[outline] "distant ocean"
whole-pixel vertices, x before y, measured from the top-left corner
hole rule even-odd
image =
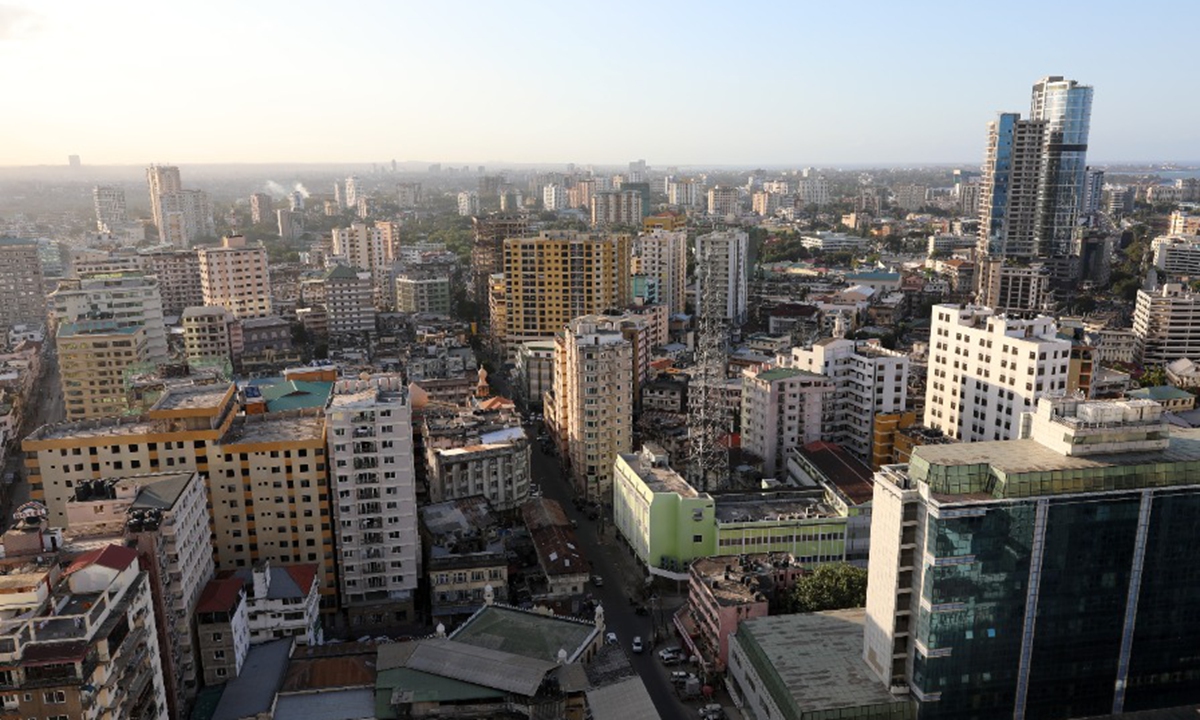
[[[1160,171],[1153,173],[1166,180],[1170,180],[1192,178],[1200,178],[1200,170],[1175,170],[1171,171]]]

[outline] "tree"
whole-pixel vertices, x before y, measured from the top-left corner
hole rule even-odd
[[[1138,380],[1139,385],[1144,388],[1151,387],[1156,387],[1168,385],[1168,380],[1166,374],[1165,368],[1161,366],[1157,366],[1146,369]]]
[[[804,576],[799,579],[792,593],[792,609],[796,612],[808,612],[863,607],[866,600],[867,570],[846,563],[822,564],[810,574]]]

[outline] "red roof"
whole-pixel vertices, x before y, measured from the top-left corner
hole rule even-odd
[[[318,568],[317,564],[295,564],[293,565],[286,565],[283,569],[287,572],[303,593],[309,593],[317,574]]]
[[[137,559],[138,555],[135,550],[119,545],[109,545],[102,548],[90,551],[78,557],[69,567],[66,572],[67,576],[71,574],[95,564],[118,571],[122,571],[129,567],[131,563]]]
[[[236,605],[244,583],[240,578],[230,577],[212,580],[206,585],[198,601],[196,612],[226,612],[232,610]]]

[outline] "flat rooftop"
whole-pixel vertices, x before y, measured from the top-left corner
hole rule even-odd
[[[674,493],[686,498],[699,498],[699,492],[692,486],[677,472],[668,466],[655,466],[645,460],[640,453],[622,453],[621,456],[629,467],[634,470],[645,485],[652,491],[658,493]]]
[[[324,419],[322,414],[309,414],[295,415],[288,413],[271,413],[264,415],[252,416],[240,419],[233,424],[226,435],[221,441],[221,445],[294,442],[309,442],[323,439]]]
[[[740,493],[724,494],[715,496],[715,516],[718,523],[764,522],[786,521],[799,518],[833,518],[840,517],[836,510],[825,502],[818,494],[812,493],[762,492],[764,493]]]
[[[838,446],[830,443],[813,442],[797,450],[806,459],[855,505],[872,501],[874,483],[872,469]]]
[[[181,387],[170,387],[158,400],[151,409],[151,412],[158,411],[189,410],[194,409],[218,409],[231,389],[231,385],[223,383],[214,384],[196,385]]]
[[[742,621],[736,634],[737,640],[745,650],[751,665],[785,716],[800,719],[812,713],[876,705],[906,705],[909,699],[893,697],[862,660],[862,642],[866,609],[855,609],[761,617]]]
[[[590,644],[598,628],[592,623],[577,619],[545,615],[517,609],[493,605],[484,607],[451,635],[451,640],[475,646],[509,653],[532,659],[557,662],[559,649],[566,650],[569,660],[574,660]]]

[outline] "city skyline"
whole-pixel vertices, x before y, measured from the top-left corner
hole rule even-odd
[[[850,27],[833,7],[797,9],[759,5],[730,16],[703,5],[684,17],[662,9],[619,4],[600,17],[581,9],[542,13],[533,8],[474,5],[452,12],[437,7],[364,4],[340,16],[317,5],[213,6],[202,11],[132,5],[126,14],[74,2],[51,6],[17,2],[0,6],[0,53],[7,67],[33,68],[5,79],[22,110],[5,118],[6,135],[23,139],[0,152],[0,166],[60,164],[73,153],[89,165],[136,164],[160,159],[176,163],[366,162],[390,159],[454,163],[618,163],[644,156],[655,165],[893,164],[974,162],[983,155],[987,125],[999,112],[1021,110],[1030,84],[1047,75],[1062,75],[1097,88],[1090,157],[1096,163],[1200,159],[1200,133],[1180,92],[1188,64],[1183,44],[1157,46],[1153,72],[1143,72],[1122,53],[1104,51],[1104,38],[1153,37],[1168,9],[1174,25],[1200,19],[1192,6],[1119,14],[1063,5],[1045,8],[1022,3],[1000,16],[868,4]],[[145,39],[165,27],[173,28],[163,62],[149,62]],[[980,53],[969,35],[986,28],[988,37],[1005,38],[1006,53]],[[1047,44],[1028,25],[1031,16],[1047,27],[1072,26]],[[89,78],[80,68],[103,67],[104,78]],[[1141,101],[1157,97],[1178,98],[1168,107]],[[347,127],[347,103],[355,106],[353,132]]]

